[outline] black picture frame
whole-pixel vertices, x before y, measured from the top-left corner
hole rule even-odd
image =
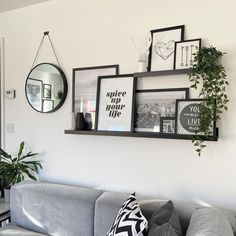
[[[176,113],[176,99],[189,99],[189,88],[185,88],[177,88],[155,89],[150,89],[136,90],[136,104],[134,124],[134,132],[156,133],[160,133],[160,117],[175,117]]]
[[[175,42],[178,41],[183,41],[184,39],[184,33],[185,25],[177,25],[179,26],[175,26],[164,28],[152,30],[151,31],[152,42],[149,49],[148,66],[148,71],[154,71],[173,70],[174,68],[174,52]],[[170,32],[175,33],[173,32],[179,29],[179,33],[177,32],[176,31],[176,35],[172,34],[171,36]],[[154,62],[155,68],[151,63]],[[159,33],[160,37],[158,39],[158,35]],[[168,37],[167,33],[169,33],[170,34]],[[163,34],[166,33],[166,35]]]
[[[35,110],[39,112],[42,112],[43,110],[43,105],[42,101],[43,95],[43,81],[41,80],[35,79],[28,77],[25,86],[25,92],[27,100],[31,107]],[[37,92],[38,88],[41,91]],[[30,82],[31,81],[34,83],[30,84]],[[37,105],[38,103],[38,107]],[[39,99],[36,99],[37,98]]]
[[[46,113],[49,111],[53,110],[54,108],[54,100],[52,99],[42,99],[42,111]],[[47,108],[45,104],[47,103],[49,104],[47,104],[48,108]]]
[[[96,114],[97,84],[98,80],[98,76],[118,75],[119,73],[119,65],[117,64],[113,64],[111,65],[107,65],[93,66],[87,67],[73,68],[72,89],[72,112],[76,113],[81,112],[85,115],[87,113],[91,113],[92,117],[92,127],[91,131],[95,129]],[[83,100],[88,101],[90,101],[90,106],[91,107],[86,110],[84,106]],[[83,93],[87,94],[89,98],[87,98],[83,99],[81,94]]]
[[[100,76],[98,77],[97,96],[96,111],[96,115],[95,130],[101,132],[105,131],[110,132],[120,132],[124,133],[124,132],[128,133],[132,133],[133,131],[134,118],[135,106],[135,93],[136,85],[137,81],[133,74],[120,74],[122,75],[108,76]],[[126,129],[128,130],[123,129],[118,126],[117,126],[113,128],[100,128],[100,119],[101,113],[100,108],[102,107],[101,102],[101,93],[102,81],[111,80],[118,83],[119,79],[122,79],[123,77],[123,81],[128,82],[128,79],[125,78],[130,78],[132,82],[130,86],[130,91],[127,92],[131,93],[129,95],[131,100],[130,103],[130,109],[126,109],[130,114],[129,121],[128,119],[127,125],[130,127]],[[114,86],[112,86],[112,90],[119,92]],[[126,85],[125,87],[124,85],[124,89],[127,89]]]
[[[160,133],[167,134],[175,134],[176,117],[160,117]],[[171,123],[173,124],[166,124],[164,123],[169,121],[173,121]],[[172,127],[169,126],[171,125]]]
[[[199,104],[204,100],[202,99],[177,99],[176,102],[176,118],[175,133],[178,135],[196,135],[195,129],[196,130],[199,123],[199,120],[197,116],[197,106],[194,104]],[[216,137],[217,135],[216,123],[215,119],[213,120],[212,121],[212,137]],[[197,133],[197,135],[203,136],[207,136],[201,133]],[[216,106],[214,106],[212,112],[213,110],[214,114],[215,117],[215,112]],[[187,108],[192,104],[193,107]],[[185,102],[185,106],[183,105]]]
[[[52,91],[52,86],[53,85],[49,84],[44,83],[43,86],[43,98],[50,99],[51,99]]]
[[[200,48],[201,50],[201,38],[195,38],[197,39],[193,39],[175,42],[174,61],[174,68],[175,70],[182,69],[188,69],[192,67],[194,63],[194,55]]]

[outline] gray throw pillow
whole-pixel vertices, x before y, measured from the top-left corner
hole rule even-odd
[[[182,236],[182,230],[179,218],[177,213],[174,207],[174,205],[172,201],[168,201],[168,202],[161,207],[161,208],[154,212],[150,220],[148,234],[148,236]]]
[[[209,207],[205,207],[207,208],[202,208],[195,211],[192,215],[190,220],[190,224],[188,228],[186,236],[233,236],[234,234],[227,217],[221,210]]]

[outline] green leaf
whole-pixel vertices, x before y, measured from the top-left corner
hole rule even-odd
[[[18,160],[21,156],[24,148],[25,143],[24,145],[24,142],[21,142],[18,154]]]

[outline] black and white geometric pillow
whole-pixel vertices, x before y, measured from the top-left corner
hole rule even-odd
[[[123,204],[117,215],[113,224],[107,234],[107,236],[145,236],[147,231],[148,226],[148,222],[142,213],[134,193],[129,196],[129,197]]]

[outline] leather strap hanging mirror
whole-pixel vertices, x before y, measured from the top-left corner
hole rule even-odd
[[[54,48],[48,31],[43,33],[44,34],[42,39],[38,50],[35,57],[30,71],[27,77],[25,87],[25,92],[27,100],[30,105],[35,111],[43,113],[50,113],[55,111],[59,109],[63,104],[66,98],[68,88],[67,83],[66,77],[63,71],[60,66],[59,61]],[[57,62],[57,65],[50,63],[45,63],[35,64],[39,55],[41,49],[46,36],[48,38],[54,54]]]

